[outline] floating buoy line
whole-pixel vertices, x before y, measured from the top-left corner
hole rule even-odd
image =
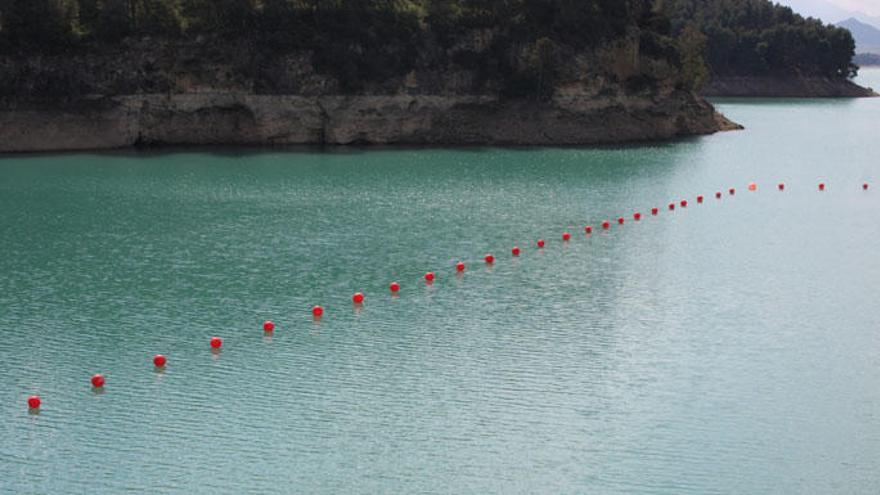
[[[33,413],[38,413],[42,405],[42,398],[37,395],[32,395],[27,398],[27,408]],[[99,372],[90,377],[90,382],[94,390],[103,390],[106,383],[106,377]],[[164,370],[168,362],[167,357],[162,354],[154,354],[152,361],[155,370],[160,371]],[[223,345],[223,338],[215,336],[210,338],[209,345],[212,352],[219,352]],[[313,317],[317,322],[325,315],[324,306],[316,305],[310,309]],[[355,306],[363,306],[366,296],[361,292],[355,292],[352,297],[352,301]],[[271,335],[276,329],[275,323],[267,319],[262,326],[264,332]],[[401,289],[400,282],[390,282],[389,289],[393,297],[397,297]],[[425,272],[424,278],[425,284],[430,285],[436,280],[435,272]],[[497,260],[493,254],[485,254],[484,261],[488,266],[492,266]],[[466,268],[465,262],[460,261],[455,264],[456,273],[462,274]],[[518,246],[514,246],[511,251],[512,257],[518,257],[523,253]],[[568,231],[564,231],[561,236],[564,243],[570,242],[572,236]],[[611,220],[604,220],[601,224],[602,230],[611,230]],[[539,250],[545,248],[546,244],[545,239],[538,239],[535,244]],[[746,188],[752,192],[757,191],[758,187],[755,182],[750,182]],[[593,228],[590,224],[584,228],[585,235],[590,236],[593,232]],[[823,193],[827,188],[826,182],[820,182],[817,190]],[[783,181],[776,186],[779,192],[785,191],[787,186]],[[682,199],[677,203],[683,208],[688,208],[688,199]],[[651,216],[657,216],[661,210],[657,207],[651,207]],[[638,211],[633,214],[633,219],[637,222],[641,220],[642,214]],[[699,194],[696,198],[697,204],[704,204],[704,196]],[[677,202],[671,202],[668,206],[669,211],[675,211]],[[868,191],[871,186],[867,183],[863,183],[860,188],[864,191]],[[625,219],[622,215],[617,221],[618,225],[625,225]],[[715,199],[722,199],[722,192],[718,190],[715,194]],[[728,193],[732,196],[736,194],[736,188],[729,188]]]

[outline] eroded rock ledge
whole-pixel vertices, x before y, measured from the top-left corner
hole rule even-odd
[[[154,94],[81,99],[74,104],[56,105],[17,102],[0,109],[0,152],[13,152],[108,149],[140,145],[210,145],[227,144],[268,146],[306,144],[346,145],[353,144],[494,145],[569,145],[667,139],[684,135],[707,134],[739,127],[716,113],[712,106],[688,92],[676,92],[659,101],[649,98],[606,98],[558,97],[548,103],[529,100],[502,100],[489,96],[306,96],[256,95],[233,92],[162,95]]]

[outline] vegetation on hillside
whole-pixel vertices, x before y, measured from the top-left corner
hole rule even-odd
[[[799,75],[843,78],[854,77],[858,68],[851,63],[856,46],[849,31],[795,14],[790,8],[778,5],[768,0],[657,0],[658,6],[670,19],[673,32],[685,34],[700,31],[706,38],[706,60],[714,75],[727,76],[766,75]]]
[[[400,34],[413,34],[428,25],[446,35],[465,29],[490,27],[515,29],[519,34],[536,38],[547,36],[575,44],[595,42],[606,36],[618,34],[632,22],[634,14],[650,6],[650,1],[640,0],[279,0],[0,0],[3,38],[14,43],[60,44],[85,39],[113,40],[132,35],[189,35],[207,32],[231,35],[254,34],[267,28],[277,41],[298,45],[311,45],[333,35],[341,35],[345,41],[366,41],[368,37],[387,38],[393,43]]]
[[[696,90],[713,75],[795,74],[852,77],[856,69],[851,62],[855,45],[848,31],[803,18],[767,0],[0,0],[0,54],[54,54],[111,47],[126,39],[208,40],[222,52],[224,44],[237,40],[252,48],[255,65],[264,59],[295,51],[308,51],[316,71],[337,77],[343,91],[356,91],[364,85],[404,74],[420,65],[430,67],[456,67],[474,71],[480,80],[495,80],[501,92],[511,96],[549,96],[560,73],[574,54],[618,38],[636,37],[643,55],[666,61],[681,73],[679,83]],[[634,91],[654,84],[646,75],[623,82]],[[474,49],[473,39],[488,39],[488,45]]]
[[[657,19],[652,0],[113,0],[0,0],[0,53],[48,53],[110,46],[124,39],[151,37],[193,41],[208,37],[216,47],[234,40],[245,40],[259,58],[302,50],[311,52],[311,62],[319,73],[334,75],[348,92],[356,90],[366,82],[380,81],[409,72],[419,63],[434,67],[454,66],[476,71],[481,79],[503,81],[501,90],[511,95],[547,95],[566,57],[616,38],[632,36],[642,40],[646,51],[678,64],[674,42],[656,28],[669,26]],[[489,45],[474,49],[472,40],[489,31]]]

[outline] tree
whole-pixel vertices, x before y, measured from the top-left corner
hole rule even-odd
[[[707,59],[712,72],[719,75],[751,75],[769,73],[780,75],[792,74],[844,78],[853,76],[854,68],[851,62],[854,55],[854,42],[849,32],[814,19],[806,19],[796,14],[789,8],[777,5],[768,0],[663,0],[656,5],[671,19],[673,31],[680,34],[692,23],[708,37]]]
[[[681,70],[683,79],[688,88],[695,91],[701,89],[709,79],[710,73],[706,61],[706,55],[708,44],[708,37],[693,23],[686,26],[678,36],[678,46],[681,58]]]
[[[141,0],[134,2],[135,8],[134,27],[136,31],[140,33],[157,34],[166,34],[175,35],[181,33],[184,27],[184,22],[181,13],[182,7],[179,0]]]
[[[257,11],[257,2],[253,0],[183,0],[181,10],[185,18],[189,20],[189,27],[196,32],[208,32],[230,34],[243,34],[253,27]]]
[[[17,44],[31,45],[35,44],[44,46],[48,48],[63,46],[76,39],[78,30],[79,6],[76,0],[3,0],[0,4],[3,20],[3,33],[6,38]]]
[[[134,29],[135,8],[133,0],[98,0],[97,5],[97,11],[94,15],[94,25],[89,26],[89,30],[97,37],[103,40],[115,40],[120,39],[132,33]]]

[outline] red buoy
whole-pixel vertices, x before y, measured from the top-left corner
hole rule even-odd
[[[427,272],[424,277],[426,281],[426,282],[430,283],[434,281],[435,277],[435,276],[433,272]],[[458,265],[462,267],[459,271],[463,271],[463,262]]]
[[[639,212],[635,212],[633,215],[633,217],[635,221],[639,221],[641,218],[641,213]]]
[[[539,248],[544,248],[545,246],[545,242],[543,239],[539,239],[537,242],[538,249]]]
[[[652,215],[658,215],[659,211],[659,208],[655,207],[654,206],[651,210]]]
[[[606,221],[603,221],[602,226],[603,229],[608,230],[610,227],[610,223],[608,220],[604,220]]]
[[[820,191],[824,191],[826,187],[827,186],[823,183],[820,183],[818,187]]]
[[[688,201],[686,200],[681,200],[680,205],[681,203],[681,207],[687,207],[688,205]]]
[[[210,340],[210,346],[214,349],[219,349],[222,347],[223,343],[222,339],[218,337],[212,337]]]
[[[155,367],[160,368],[165,367],[167,362],[167,357],[161,354],[156,354],[153,358],[153,363]]]
[[[400,291],[400,287],[399,283],[395,282],[392,282],[389,287],[391,292],[393,293],[397,293]]]
[[[364,294],[359,292],[357,292],[352,296],[352,300],[354,304],[362,304],[364,301]]]
[[[778,186],[778,190],[780,191],[784,191],[785,187],[785,184],[783,183],[779,183]]]
[[[91,377],[91,383],[93,387],[97,388],[101,388],[103,387],[105,383],[105,379],[103,375],[99,374],[96,374]]]
[[[39,396],[33,395],[35,396],[30,396],[27,400],[28,407],[31,409],[39,409],[41,405],[41,400]]]
[[[721,199],[722,197],[722,193],[720,192],[716,192],[715,195],[716,199]]]
[[[512,252],[512,256],[516,257],[520,256],[520,248],[514,246],[511,251]]]
[[[869,189],[869,185],[868,183],[864,183],[862,186],[863,190],[867,190]]]
[[[317,305],[312,308],[312,313],[315,318],[323,316],[324,312],[324,308],[321,305]]]
[[[459,272],[464,272],[466,268],[466,267],[465,263],[460,261],[456,265],[456,271]],[[433,280],[433,273],[430,273],[431,277],[430,280]],[[426,281],[428,278],[426,273],[426,275]]]
[[[731,195],[735,195],[736,190],[734,189],[736,188],[730,188],[729,190],[729,194]]]
[[[622,217],[621,217],[619,218],[618,219],[618,224],[623,225],[625,221],[626,220]]]
[[[493,264],[495,260],[494,256],[491,254],[487,254],[484,259],[487,264]]]
[[[671,203],[668,205],[668,209],[671,210],[675,210],[675,203]]]
[[[698,204],[702,204],[704,201],[704,197],[702,195],[698,195],[700,196],[697,196],[697,200]]]
[[[753,182],[750,182],[748,186],[748,190],[753,192],[757,190],[757,184]]]
[[[586,234],[592,234],[593,230],[593,227],[591,226],[586,226],[585,229],[584,228]]]
[[[275,324],[271,321],[268,320],[263,323],[263,330],[266,332],[273,332],[275,328]]]
[[[571,237],[571,234],[568,232],[564,232],[562,235],[563,242],[564,241],[570,241]]]

